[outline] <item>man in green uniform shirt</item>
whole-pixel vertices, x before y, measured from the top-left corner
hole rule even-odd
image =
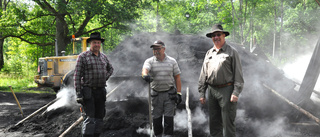
[[[243,88],[244,83],[241,64],[239,56],[237,51],[232,47],[225,42],[225,37],[229,35],[229,31],[224,31],[221,25],[219,24],[213,26],[213,31],[205,35],[213,40],[214,47],[207,51],[203,64],[200,75],[199,80],[199,84],[198,88],[200,95],[200,101],[203,105],[206,101],[205,95],[208,88],[208,97],[209,117],[210,137],[235,137],[235,125],[234,123],[236,115],[237,102],[240,94]]]

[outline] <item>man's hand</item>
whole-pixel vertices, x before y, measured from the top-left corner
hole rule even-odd
[[[237,102],[238,101],[238,97],[232,94],[231,97],[230,101],[233,102]]]
[[[82,104],[83,104],[83,96],[81,92],[76,92],[77,99],[76,97],[76,99],[77,103]]]
[[[145,81],[149,83],[153,81],[153,78],[149,75],[142,75],[142,77]]]
[[[205,104],[205,98],[200,98],[200,100],[201,104]]]
[[[176,99],[176,105],[178,105],[182,102],[181,93],[182,92],[177,92]]]

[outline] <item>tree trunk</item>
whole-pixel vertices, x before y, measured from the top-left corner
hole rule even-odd
[[[4,52],[3,54],[4,50],[3,52],[4,39],[2,39],[3,37],[2,38],[2,33],[0,33],[0,70],[3,68],[4,64],[4,56],[3,58]],[[0,7],[4,12],[5,10],[5,2],[7,1],[3,0],[5,1],[0,0]],[[1,14],[0,17],[1,19]],[[4,5],[3,3],[4,1]]]
[[[235,16],[234,18],[235,15],[233,14],[237,14],[235,12],[234,3],[233,5],[233,0],[231,0],[232,8],[232,22],[233,26],[232,29],[233,27],[232,34],[232,38],[234,42],[235,40],[235,28],[234,30],[235,26]]]
[[[0,71],[3,67],[4,65],[4,63],[3,51],[4,39],[0,39]],[[0,38],[2,37],[0,34]]]
[[[251,12],[250,25],[250,33],[251,31],[250,38],[250,49],[249,49],[250,51],[250,53],[253,48],[253,36],[254,38],[253,34],[254,30],[253,19],[255,7],[254,5]]]
[[[156,20],[156,32],[159,32],[160,28],[159,22],[160,24],[159,17],[160,17],[159,14],[159,0],[157,3],[157,7],[156,11],[157,9],[156,13],[157,11]]]
[[[243,30],[245,30],[246,22],[247,18],[245,18],[249,15],[246,15],[250,13],[247,12],[248,4],[248,0],[245,0],[244,14],[243,15],[241,14],[243,17],[243,22],[241,36],[243,41],[241,41],[241,44],[244,44],[246,41],[246,39],[244,35],[243,34]],[[250,25],[249,28],[250,30]]]
[[[272,54],[274,59],[275,55],[276,40],[276,18],[277,20],[276,14],[277,16],[276,11],[276,0],[274,0],[274,31],[273,46],[273,54]]]
[[[239,21],[240,35],[240,42],[242,45],[244,41],[243,38],[244,40],[243,35],[243,26],[244,22],[243,24],[243,18],[245,15],[244,16],[242,10],[243,4],[243,0],[238,1],[240,2],[239,9]]]
[[[280,27],[279,40],[280,44],[279,42],[279,57],[282,58],[282,43],[281,40],[282,42],[282,37],[281,37],[283,30],[283,24],[284,16],[283,18],[284,14],[284,10],[283,5],[284,0],[281,0],[281,15],[280,19],[281,17],[281,22],[279,23],[281,23]]]
[[[56,37],[58,50],[58,54],[61,55],[61,51],[64,51],[66,49],[67,45],[70,40],[68,42],[67,36],[68,38],[68,31],[69,33],[68,28],[66,22],[64,20],[60,20],[58,17],[56,20]]]
[[[56,36],[58,51],[58,55],[61,55],[61,51],[64,51],[66,49],[67,45],[70,41],[70,39],[68,39],[68,34],[69,30],[68,29],[68,25],[65,20],[64,18],[66,14],[65,8],[66,10],[66,4],[67,4],[65,0],[57,0],[57,4],[58,3],[56,8],[59,13],[60,14],[56,16]]]

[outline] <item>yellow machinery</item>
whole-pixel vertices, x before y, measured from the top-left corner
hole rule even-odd
[[[73,35],[72,42],[73,47],[72,50],[72,55],[64,55],[65,51],[62,51],[62,56],[45,57],[39,58],[38,69],[38,73],[39,74],[34,77],[35,82],[38,84],[38,87],[49,87],[53,88],[56,93],[61,87],[66,86],[73,86],[74,81],[73,80],[73,76],[77,58],[80,53],[88,50],[87,43],[87,39],[90,37],[86,37],[76,38]]]

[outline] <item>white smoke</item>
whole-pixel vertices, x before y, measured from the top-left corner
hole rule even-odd
[[[310,60],[311,58],[312,53],[308,53],[308,54],[303,55],[297,58],[297,59],[290,63],[287,63],[282,69],[284,72],[286,77],[295,81],[298,83],[301,83],[307,68]]]
[[[136,131],[137,133],[150,135],[151,133],[154,134],[152,130],[150,130],[150,125],[147,125],[147,126],[143,128],[139,127]]]
[[[175,130],[184,131],[187,129],[188,129],[188,115],[186,110],[182,110],[180,111],[176,111],[176,114],[174,118]]]
[[[73,88],[61,88],[63,89],[59,90],[57,94],[56,95],[56,96],[58,100],[47,108],[47,111],[55,110],[61,107],[71,107],[77,105],[76,98],[75,89]]]
[[[307,54],[297,57],[297,58],[294,62],[286,64],[283,68],[282,68],[285,73],[285,76],[297,82],[298,83],[302,83],[304,76],[309,65],[310,60],[313,53],[307,53]],[[310,99],[315,103],[319,104],[320,106],[320,96],[316,94],[313,92],[311,95]],[[315,86],[314,90],[319,91],[320,91],[320,77],[319,77]],[[300,87],[299,85],[298,88]],[[295,89],[298,90],[300,89]]]
[[[237,124],[250,126],[249,128],[256,132],[258,137],[269,137],[284,136],[288,135],[286,133],[286,118],[284,117],[277,117],[276,119],[272,120],[258,120],[247,117],[246,111],[242,109],[238,109],[237,112],[237,117],[236,122]]]

